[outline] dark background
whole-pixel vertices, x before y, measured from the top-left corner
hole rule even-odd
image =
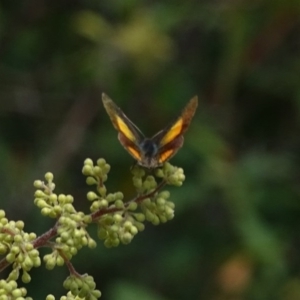
[[[171,162],[184,168],[187,179],[181,188],[170,188],[176,206],[175,219],[158,227],[147,224],[145,231],[137,235],[131,244],[107,250],[100,240],[95,250],[84,249],[72,260],[78,271],[92,275],[103,294],[102,300],[158,300],[197,299],[220,300],[300,300],[300,199],[299,195],[300,105],[300,6],[299,0],[189,1],[87,0],[38,0],[16,1],[7,0],[0,2],[0,184],[1,207],[10,219],[26,221],[25,230],[41,234],[54,224],[54,220],[42,218],[39,211],[33,204],[33,180],[41,179],[46,171],[54,172],[58,193],[73,194],[77,210],[88,212],[87,187],[81,171],[84,158],[104,158],[113,166],[107,184],[111,192],[122,190],[128,200],[134,193],[129,169],[133,161],[121,146],[101,102],[101,93],[106,92],[149,137],[165,126],[176,116],[191,97],[197,94],[200,100],[198,110],[185,139],[185,145]],[[32,272],[32,283],[26,286],[33,299],[44,299],[47,294],[63,295],[62,282],[68,274],[64,266],[48,272],[43,266]],[[95,228],[91,225],[91,233],[96,239]],[[49,249],[41,249],[42,254],[48,253]]]

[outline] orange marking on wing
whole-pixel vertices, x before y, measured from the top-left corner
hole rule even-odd
[[[129,153],[137,160],[139,161],[141,160],[141,156],[139,151],[138,151],[132,147],[128,146],[124,146]]]
[[[164,152],[160,153],[159,159],[159,163],[162,163],[168,160],[176,151],[175,149],[169,149],[171,150],[167,150]]]

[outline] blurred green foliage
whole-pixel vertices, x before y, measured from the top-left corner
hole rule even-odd
[[[78,271],[92,275],[103,294],[103,299],[115,300],[138,299],[156,300],[179,299],[238,300],[300,300],[300,191],[299,187],[300,115],[300,4],[298,0],[190,1],[173,1],[41,0],[15,1],[0,1],[0,122],[1,208],[5,209],[9,219],[23,219],[26,223],[25,230],[42,233],[53,224],[40,216],[33,204],[33,181],[49,170],[55,174],[58,191],[74,195],[76,208],[87,211],[88,205],[85,196],[87,189],[81,171],[83,159],[103,157],[113,166],[108,185],[112,191],[123,190],[128,198],[133,192],[129,170],[132,160],[117,141],[117,136],[102,106],[100,96],[102,92],[107,93],[143,131],[150,136],[167,124],[196,93],[200,99],[200,106],[187,134],[183,148],[171,162],[184,168],[187,178],[183,187],[173,191],[172,196],[177,206],[175,220],[159,227],[150,226],[129,245],[107,250],[100,242],[95,251],[85,249],[73,260]],[[62,282],[68,271],[62,268],[50,271],[34,270],[28,292],[35,299],[43,299],[47,293],[63,295]]]

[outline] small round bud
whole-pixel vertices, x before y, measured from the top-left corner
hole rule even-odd
[[[159,225],[160,224],[160,220],[159,220],[158,216],[154,215],[153,219],[151,221],[152,224],[155,225]]]
[[[115,194],[115,198],[121,200],[125,197],[124,196],[122,192],[116,192]]]
[[[51,209],[50,209],[46,207],[44,207],[44,209],[43,207],[41,211],[42,215],[46,216],[50,214],[51,213]]]
[[[74,201],[74,199],[72,195],[66,195],[65,203],[73,203]]]
[[[102,168],[103,167],[107,164],[106,163],[105,159],[101,158],[97,160],[97,165]]]
[[[85,159],[84,164],[85,165],[87,165],[92,167],[93,165],[93,163],[92,159],[89,158]]]
[[[108,235],[106,230],[103,228],[99,228],[97,234],[99,238],[99,239],[103,239],[107,238]]]
[[[133,237],[131,233],[127,232],[123,234],[122,238],[122,242],[125,244],[126,244],[130,243]]]
[[[48,294],[50,295],[47,295],[46,300],[55,300],[55,298],[52,294]]]
[[[116,212],[113,216],[114,221],[117,223],[121,223],[123,220],[123,218],[121,214],[117,213]]]
[[[165,223],[169,220],[165,217],[167,216],[161,215],[159,215],[160,222]]]
[[[93,169],[94,173],[95,174],[100,177],[101,177],[102,173],[102,170],[99,166],[95,166]]]
[[[138,189],[142,187],[143,183],[141,178],[137,177],[133,177],[133,184],[137,189],[138,187]]]
[[[94,200],[98,199],[98,195],[95,193],[91,191],[87,193],[87,199],[90,201],[94,201]]]
[[[11,253],[9,253],[6,255],[6,259],[9,263],[13,263],[15,259],[15,255]]]
[[[21,278],[24,283],[29,283],[31,280],[31,275],[30,277],[29,273],[23,271],[22,277]]]
[[[116,239],[112,239],[111,242],[112,247],[117,247],[120,243],[120,239],[118,238],[114,238]]]
[[[97,189],[98,193],[103,197],[106,195],[106,191],[107,191],[105,186],[103,185],[104,186],[99,186]]]
[[[83,175],[88,176],[94,175],[93,174],[93,167],[90,165],[84,165],[84,168],[83,166],[82,171]]]
[[[133,211],[135,211],[136,210],[138,206],[136,202],[131,202],[130,204],[129,202],[128,209],[128,210]]]
[[[165,177],[164,176],[164,173],[162,169],[157,169],[155,172],[156,177],[161,178]]]
[[[20,220],[16,222],[16,228],[20,229],[18,230],[23,230],[23,229],[25,225],[23,221]]]
[[[87,186],[88,185],[96,185],[97,183],[96,179],[94,177],[90,176],[89,175],[86,179]]]
[[[110,168],[111,168],[109,164],[104,164],[106,165],[102,167],[104,172],[107,174],[108,172],[109,174]]]
[[[46,181],[51,182],[53,181],[54,177],[53,173],[49,172],[48,171],[45,175],[45,177]]]
[[[16,299],[23,296],[22,293],[21,289],[17,288],[18,289],[14,289],[11,293],[11,294],[14,300],[15,299]],[[23,276],[22,277],[23,279]]]
[[[145,214],[141,213],[138,213],[134,214],[134,215],[137,221],[142,222],[144,222],[145,218]]]
[[[116,200],[115,203],[116,208],[120,208],[120,209],[124,208],[124,204],[122,200]]]
[[[89,237],[88,243],[88,247],[92,249],[96,248],[97,244],[96,241],[90,238]]]
[[[105,208],[108,207],[108,201],[104,199],[100,200],[100,204],[99,202],[101,208]]]
[[[39,189],[43,188],[44,184],[41,180],[35,180],[34,183],[34,187]]]
[[[130,230],[132,226],[132,222],[130,221],[125,221],[123,226],[125,226],[123,227],[127,230]]]
[[[131,226],[130,231],[130,232],[132,235],[136,235],[138,232],[138,230],[136,226]]]
[[[40,190],[36,190],[38,191],[35,191],[34,196],[37,198],[42,198],[46,197],[46,194]]]
[[[20,234],[16,234],[14,237],[14,242],[18,243],[22,242],[23,239],[21,235]]]
[[[166,200],[164,198],[160,197],[158,199],[157,197],[156,203],[160,206],[164,206],[166,204]]]

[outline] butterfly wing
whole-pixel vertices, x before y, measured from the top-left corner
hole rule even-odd
[[[198,96],[194,96],[188,103],[183,110],[180,116],[173,122],[164,129],[157,133],[152,139],[157,144],[159,148],[158,153],[158,160],[160,164],[161,164],[168,160],[182,147],[184,140],[183,134],[187,131],[188,128],[195,113],[196,109],[198,105]]]
[[[107,113],[109,116],[113,125],[118,132],[118,138],[123,147],[138,161],[142,160],[141,159],[141,155],[139,145],[144,138],[144,136],[140,130],[137,127],[123,112],[107,95],[103,93],[102,96],[102,101]]]

